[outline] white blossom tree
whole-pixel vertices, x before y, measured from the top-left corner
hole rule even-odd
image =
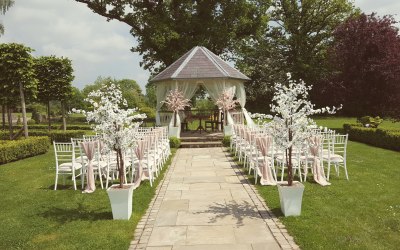
[[[168,110],[173,112],[174,118],[174,127],[177,127],[177,115],[179,111],[184,109],[186,107],[190,107],[190,101],[189,99],[185,99],[182,92],[177,89],[173,90],[171,90],[166,97],[165,101],[161,102],[166,104]]]
[[[136,121],[146,118],[146,114],[138,114],[138,109],[123,109],[123,107],[127,107],[127,101],[123,99],[121,90],[113,84],[109,86],[105,85],[98,90],[91,92],[85,100],[90,103],[93,108],[93,111],[88,111],[72,109],[73,112],[82,113],[85,115],[88,122],[93,122],[92,127],[94,131],[102,135],[106,149],[112,150],[116,152],[117,166],[119,174],[120,188],[122,188],[125,181],[123,152],[134,145],[135,141],[135,133],[133,133],[133,129],[137,128],[141,123],[141,121]]]
[[[238,103],[238,101],[236,100],[234,100],[234,94],[231,92],[233,91],[224,90],[219,96],[216,102],[217,107],[223,110],[225,115],[225,125],[228,125],[227,120],[227,112],[235,108]]]
[[[288,171],[288,185],[292,187],[293,181],[292,159],[293,147],[303,148],[307,146],[308,140],[313,135],[312,128],[316,127],[316,123],[309,117],[313,115],[325,113],[334,114],[337,110],[343,108],[340,106],[339,108],[333,107],[334,108],[327,107],[319,109],[314,109],[315,105],[312,104],[308,99],[309,96],[308,91],[312,89],[312,86],[308,86],[301,80],[297,82],[291,79],[291,74],[287,72],[288,84],[284,85],[279,83],[275,84],[274,89],[275,93],[273,99],[272,98],[271,111],[276,114],[274,116],[259,114],[252,115],[253,118],[258,117],[272,119],[272,121],[269,125],[273,132],[276,145],[285,151],[286,164]]]

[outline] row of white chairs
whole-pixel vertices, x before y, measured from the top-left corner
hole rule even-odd
[[[284,174],[287,169],[287,154],[284,150],[277,147],[274,142],[274,133],[272,129],[265,126],[259,126],[251,128],[244,125],[237,124],[233,128],[233,135],[231,138],[231,149],[248,170],[249,174],[253,171],[256,184],[258,178],[262,174],[260,167],[263,161],[268,161],[272,171],[274,179],[278,180],[277,176],[280,172],[280,180],[283,181]],[[326,177],[328,181],[329,179],[332,165],[338,177],[341,166],[344,170],[346,178],[348,181],[347,162],[347,149],[348,135],[344,135],[336,134],[334,130],[322,129],[314,129],[313,134],[321,140],[317,155],[323,167],[325,166],[327,173]],[[312,167],[316,157],[310,152],[310,148],[308,143],[293,146],[292,158],[293,174],[298,176],[300,181],[306,181],[308,170],[313,171]],[[263,156],[259,147],[256,142],[257,137],[271,137],[272,143],[266,156]]]
[[[95,178],[99,180],[101,188],[103,189],[105,180],[105,187],[108,188],[110,182],[112,182],[119,176],[115,152],[102,147],[101,141],[103,140],[101,135],[95,135],[91,136],[84,136],[81,138],[71,138],[71,143],[63,143],[53,142],[56,162],[56,176],[54,189],[57,190],[58,176],[60,175],[64,177],[64,184],[66,176],[70,175],[73,181],[74,188],[76,191],[76,181],[77,177],[81,177],[81,184],[83,190],[87,171],[88,159],[81,144],[82,142],[91,141],[98,141],[94,156],[92,162]],[[128,183],[128,175],[130,178],[132,184],[138,171],[139,163],[139,157],[143,168],[147,175],[151,186],[171,153],[169,145],[168,132],[168,127],[143,128],[141,127],[136,129],[132,130],[136,143],[130,148],[123,153],[124,162],[123,167],[125,183]],[[144,147],[138,158],[139,151],[135,150],[140,140]]]

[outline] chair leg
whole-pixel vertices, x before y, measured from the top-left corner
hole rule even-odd
[[[55,183],[54,190],[58,189],[57,188],[58,176],[58,172],[56,172]]]
[[[73,170],[72,176],[74,188],[74,190],[77,190],[76,183],[75,170]]]
[[[349,180],[347,169],[346,163],[345,161],[343,167],[344,165],[345,176],[346,174],[346,179]]]
[[[104,189],[102,177],[102,173],[100,165],[100,162],[98,165],[98,175],[100,182],[101,188]]]

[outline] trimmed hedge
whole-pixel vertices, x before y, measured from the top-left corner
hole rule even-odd
[[[179,138],[175,137],[171,137],[169,138],[170,148],[179,148],[181,144],[181,140]]]
[[[226,147],[230,147],[231,137],[232,136],[224,136],[223,141],[222,139],[222,144]]]
[[[400,151],[400,131],[396,130],[390,130],[371,128],[367,128],[351,124],[343,124],[344,131],[349,134],[349,139],[355,141],[365,143],[374,146],[393,150]]]
[[[65,131],[55,130],[50,131],[50,132],[46,130],[29,130],[29,136],[47,136],[50,138],[50,142],[54,141],[59,142],[70,142],[72,137],[73,138],[79,138],[83,136],[83,135],[87,135],[94,134],[94,132],[86,130],[69,130]],[[1,130],[0,133],[0,140],[9,140],[9,132],[7,131]]]
[[[49,148],[49,142],[48,137],[44,136],[45,137],[31,137],[27,139],[16,140],[12,141],[0,141],[0,164],[4,164],[8,162],[14,161],[37,155],[46,153]]]
[[[91,126],[87,124],[83,125],[68,125],[67,123],[67,130],[91,130]],[[32,125],[28,124],[28,130],[46,130],[48,129],[48,125],[44,124],[34,124]],[[62,130],[59,128],[63,125],[59,124],[54,124],[56,125],[51,125],[51,129],[54,130]],[[13,125],[13,129],[15,130],[23,128],[22,127],[22,125]]]
[[[32,136],[48,136],[50,140],[50,142],[56,141],[57,142],[71,142],[71,138],[80,138],[84,135],[89,134],[88,131],[82,130],[73,130],[61,131],[57,130],[53,131],[35,130],[29,130],[29,135]]]

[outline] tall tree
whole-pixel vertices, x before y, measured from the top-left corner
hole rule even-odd
[[[140,87],[135,80],[129,79],[124,79],[120,80],[114,79],[110,77],[98,77],[94,83],[89,85],[86,85],[82,92],[86,98],[90,92],[100,89],[106,85],[107,86],[114,84],[120,88],[122,92],[123,97],[127,102],[128,108],[135,108],[139,107],[140,108],[144,106],[144,97],[142,91]]]
[[[336,73],[332,76],[330,88],[326,91],[328,96],[338,98],[344,105],[344,110],[347,115],[354,115],[358,116],[367,115],[387,115],[400,117],[400,41],[399,30],[394,26],[395,20],[390,16],[379,17],[374,14],[368,15],[362,14],[358,16],[350,18],[336,29],[334,33],[334,43],[330,52],[330,56]]]
[[[215,53],[220,54],[234,50],[236,44],[244,39],[249,39],[261,34],[268,21],[265,14],[270,5],[270,0],[215,0],[211,1],[189,0],[165,1],[161,0],[129,1],[101,0],[74,0],[85,4],[96,13],[105,17],[109,20],[114,19],[128,24],[131,28],[131,34],[138,40],[138,45],[131,50],[138,53],[144,57],[141,65],[153,72],[157,72],[164,67],[169,65],[193,47],[197,45],[205,46]]]
[[[49,130],[51,130],[50,107],[50,101],[60,101],[63,121],[63,129],[66,130],[65,107],[65,101],[70,97],[72,90],[72,82],[74,78],[73,73],[72,63],[70,59],[62,57],[60,58],[53,56],[43,56],[36,59],[35,66],[36,76],[38,80],[38,100],[46,104],[47,104],[48,118]]]
[[[14,1],[12,0],[0,0],[0,14],[3,14],[3,16],[14,3]],[[1,22],[0,25],[0,36],[4,34],[4,26]]]
[[[321,79],[330,71],[329,64],[326,63],[327,51],[333,39],[332,34],[336,27],[352,14],[358,12],[350,0],[274,0],[270,15],[271,19],[268,30],[257,40],[241,46],[237,66],[252,79],[247,88],[251,108],[258,111],[262,108],[266,109],[272,97],[271,89],[275,82],[281,82],[285,77],[285,72],[291,72],[294,79],[302,79],[309,84],[318,85]],[[316,86],[310,95],[314,102],[320,88]]]
[[[37,83],[35,78],[33,57],[31,55],[32,49],[21,44],[14,43],[0,44],[0,80],[1,92],[6,93],[6,98],[8,103],[12,102],[19,94],[23,118],[23,126],[25,139],[28,137],[27,119],[26,114],[25,100],[26,98],[25,93],[28,92],[30,96],[34,96],[36,91]]]
[[[280,49],[280,53],[284,56],[287,62],[287,71],[292,73],[295,78],[300,78],[309,83],[313,83],[323,74],[327,72],[326,59],[327,49],[331,43],[332,39],[332,35],[337,26],[357,11],[350,0],[305,0],[301,1],[291,0],[276,0],[274,3],[274,9],[272,13],[272,21],[275,26],[271,26],[272,34],[274,35]]]

